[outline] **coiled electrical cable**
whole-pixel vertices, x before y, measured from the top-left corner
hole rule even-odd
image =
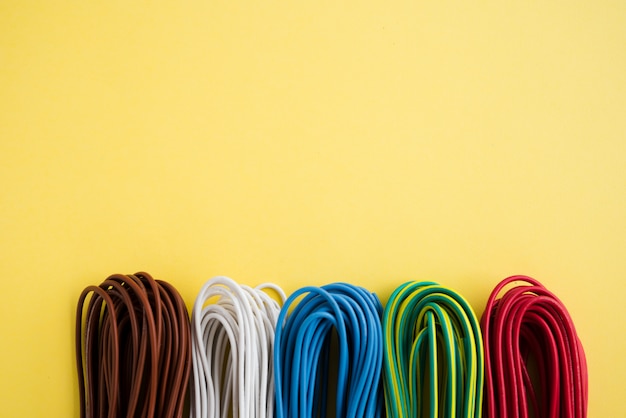
[[[381,376],[382,366],[382,331],[381,322],[382,306],[377,296],[360,287],[344,283],[336,283],[318,287],[303,287],[290,296],[280,313],[276,332],[274,357],[276,386],[276,418],[292,417],[303,418],[325,416],[333,409],[332,400],[334,396],[334,416],[345,418],[382,417],[383,408]],[[332,333],[336,333],[336,348],[331,348]],[[332,362],[333,353],[337,355],[337,365]],[[330,394],[334,385],[337,391]]]
[[[121,417],[182,417],[190,371],[190,357],[191,353],[189,316],[183,300],[178,292],[167,282],[155,280],[147,273],[137,273],[133,275],[110,275],[100,286],[88,286],[79,297],[76,316],[76,355],[80,396],[80,409],[82,418]]]
[[[585,417],[587,412],[588,389],[586,360],[582,345],[568,311],[560,300],[535,279],[525,276],[511,276],[499,283],[490,295],[481,322],[484,336],[486,361],[485,366],[485,412],[487,417]],[[514,286],[503,292],[504,288],[510,285]]]
[[[200,418],[257,417],[274,417],[274,400],[273,349],[275,328],[281,306],[285,299],[285,294],[277,285],[263,284],[254,288],[238,284],[230,278],[219,276],[206,282],[197,296],[192,313],[192,350],[193,366],[190,416]],[[279,297],[280,303],[269,296],[268,289]]]
[[[392,294],[385,308],[383,319],[383,328],[385,345],[384,356],[384,382],[387,416],[391,418],[428,416],[433,417],[480,417],[481,413],[484,371],[482,341],[478,320],[467,302],[457,293],[450,289],[431,282],[407,282],[397,288]]]

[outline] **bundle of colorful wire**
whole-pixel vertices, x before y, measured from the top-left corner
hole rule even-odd
[[[286,297],[278,285],[264,284],[254,288],[238,284],[228,277],[214,277],[203,286],[194,304],[192,315],[192,339],[193,383],[191,395],[191,416],[200,418],[245,417],[273,417],[274,405],[273,346],[275,328],[281,305],[267,294],[266,289],[275,292],[283,303]]]
[[[485,366],[486,416],[502,418],[511,417],[585,417],[587,408],[587,370],[583,348],[567,310],[559,299],[536,280],[526,276],[512,276],[502,281],[493,291],[488,301],[481,323],[484,333],[486,361]],[[498,297],[505,287],[510,284],[514,285]]]
[[[334,397],[334,416],[347,418],[380,417],[383,411],[381,384],[382,353],[381,304],[378,297],[362,288],[344,283],[337,283],[318,287],[304,287],[292,294],[281,311],[277,327],[275,344],[276,406],[277,418],[292,417],[307,418],[327,415],[327,408],[331,411]],[[332,348],[331,340],[334,332],[336,336],[336,348]],[[336,355],[337,364],[331,368],[333,354]],[[330,394],[332,387],[336,387],[336,393]]]
[[[391,418],[427,416],[434,417],[481,417],[483,382],[483,355],[481,334],[475,314],[465,300],[452,290],[430,282],[407,282],[393,292],[384,311],[383,326],[385,344],[384,359],[384,382],[387,416]]]
[[[147,272],[134,275],[112,275],[99,286],[89,286],[81,294],[78,303],[76,318],[76,354],[80,395],[80,405],[81,417],[182,417],[190,370],[190,332],[188,312],[180,295],[172,286],[163,281],[155,281]]]

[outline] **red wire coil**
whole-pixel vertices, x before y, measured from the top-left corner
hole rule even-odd
[[[486,417],[502,418],[513,417],[586,417],[588,393],[587,365],[582,345],[568,311],[560,300],[535,279],[525,276],[511,276],[499,283],[492,292],[481,320],[485,350],[485,381],[484,412]],[[504,287],[515,282],[519,282],[505,292],[498,298]]]

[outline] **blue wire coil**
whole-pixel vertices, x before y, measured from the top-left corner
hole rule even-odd
[[[276,394],[276,418],[294,417],[303,418],[325,416],[329,407],[329,393],[335,385],[335,417],[382,417],[384,409],[381,378],[382,374],[383,346],[381,318],[383,306],[377,296],[360,287],[344,283],[335,283],[319,287],[302,287],[288,298],[279,315],[275,337],[274,359]],[[331,338],[335,331],[337,338],[337,360],[336,381],[331,382]]]

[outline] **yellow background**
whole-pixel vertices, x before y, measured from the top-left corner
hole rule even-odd
[[[190,305],[205,280],[220,273],[249,284],[272,280],[289,292],[301,286],[341,280],[364,285],[386,299],[394,288],[407,279],[435,280],[459,290],[481,314],[490,290],[505,276],[522,273],[534,276],[561,297],[572,314],[589,359],[591,417],[624,417],[626,288],[626,3],[622,1],[474,2],[261,2],[197,1],[40,3],[20,0],[0,3],[0,296],[0,415],[4,417],[78,416],[78,403],[73,341],[75,302],[84,286],[101,283],[110,273],[146,271],[175,285]]]

